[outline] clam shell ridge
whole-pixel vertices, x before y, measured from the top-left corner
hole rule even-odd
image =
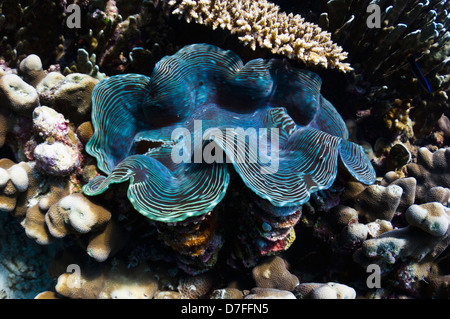
[[[298,206],[308,201],[311,193],[330,187],[336,177],[339,159],[354,178],[368,185],[375,181],[375,173],[361,146],[348,141],[348,132],[342,119],[331,103],[320,94],[321,78],[312,72],[292,68],[286,61],[255,59],[244,64],[236,54],[208,44],[193,44],[185,47],[172,56],[167,56],[157,63],[150,77],[137,74],[116,75],[102,81],[94,88],[92,118],[94,134],[86,146],[86,151],[97,159],[98,167],[107,175],[96,177],[83,187],[85,195],[98,195],[105,191],[111,183],[129,182],[128,197],[136,210],[150,219],[165,222],[176,222],[211,211],[224,197],[230,179],[228,171],[232,165],[247,187],[276,208],[286,208]],[[212,145],[224,155],[223,161],[204,157],[198,162],[195,157]],[[183,155],[184,161],[174,161],[173,154]],[[173,132],[189,132],[193,134],[175,134]],[[253,147],[252,141],[258,141],[258,147]]]

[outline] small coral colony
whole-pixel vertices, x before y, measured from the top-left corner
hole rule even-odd
[[[225,0],[137,0],[45,1],[5,0],[0,3],[0,298],[34,298],[259,299],[450,298],[449,224],[450,220],[450,129],[448,92],[450,83],[450,1],[414,0],[380,1],[356,0],[307,1]]]

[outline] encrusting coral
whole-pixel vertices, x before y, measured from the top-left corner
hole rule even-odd
[[[46,75],[43,69],[41,59],[36,54],[31,54],[21,61],[19,67],[19,72],[22,76],[25,81],[34,87],[38,86],[37,85]]]
[[[17,164],[8,159],[5,158],[0,160],[1,190],[0,203],[1,211],[5,212],[20,218],[25,216],[29,200],[37,195],[39,191],[39,181],[40,177],[34,163],[22,162]]]
[[[214,276],[209,273],[204,273],[199,275],[181,279],[178,286],[178,290],[180,293],[182,299],[199,299],[203,298],[208,295],[211,291],[213,287],[214,283]]]
[[[243,299],[296,299],[295,295],[291,292],[289,291],[272,288],[262,288],[256,287],[251,289],[250,294],[244,297],[246,298]]]
[[[270,288],[286,290],[291,291],[300,283],[297,277],[289,272],[286,267],[286,262],[282,258],[277,256],[273,256],[268,258],[253,268],[252,273],[257,286],[261,288]]]
[[[336,68],[344,72],[351,70],[350,64],[342,62],[348,56],[341,48],[332,42],[330,33],[324,31],[315,24],[307,22],[299,15],[288,14],[280,11],[278,6],[265,0],[228,0],[208,1],[172,0],[168,4],[174,6],[173,14],[182,15],[188,22],[192,20],[200,24],[204,24],[215,29],[219,27],[237,35],[240,41],[249,46],[255,51],[256,45],[268,49],[273,53],[284,55],[293,60],[297,59],[308,65],[320,65],[324,67]]]
[[[58,72],[50,72],[36,87],[42,105],[46,105],[53,108],[57,111],[70,118],[73,123],[79,124],[89,119],[91,110],[91,101],[90,97],[93,89],[99,80],[94,78],[89,75],[78,73],[72,73],[66,76],[65,76]]]

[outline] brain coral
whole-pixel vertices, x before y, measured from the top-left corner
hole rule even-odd
[[[348,141],[348,132],[342,119],[333,106],[320,93],[321,79],[314,73],[293,68],[285,61],[256,59],[244,64],[235,53],[205,44],[193,44],[185,47],[172,56],[165,57],[156,66],[150,77],[137,74],[117,75],[101,81],[94,89],[92,96],[92,122],[95,132],[86,147],[87,152],[96,158],[100,169],[109,176],[96,176],[82,190],[88,195],[102,194],[112,183],[120,183],[129,180],[128,197],[136,210],[150,219],[165,222],[176,222],[208,213],[223,199],[229,183],[228,163],[231,163],[248,188],[271,205],[274,215],[283,216],[308,200],[311,193],[330,187],[337,175],[339,162],[356,179],[366,184],[374,183],[375,173],[361,146]]]

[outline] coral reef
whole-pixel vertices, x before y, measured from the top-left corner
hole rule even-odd
[[[219,27],[237,35],[240,41],[255,50],[256,45],[268,49],[273,53],[283,55],[293,60],[297,59],[308,65],[320,65],[324,67],[336,68],[344,72],[351,70],[350,64],[342,62],[348,56],[341,48],[331,41],[331,35],[312,23],[307,22],[299,15],[288,14],[280,11],[278,6],[265,0],[252,1],[246,0],[197,1],[185,0],[171,0],[168,5],[174,6],[173,13],[184,17],[187,22],[193,21],[210,26],[214,29]]]
[[[450,187],[448,175],[450,128],[448,101],[449,79],[449,0],[362,1],[358,0],[306,1],[277,0],[268,1],[103,0],[88,1],[0,0],[0,228],[0,298],[73,299],[99,298],[114,299],[267,299],[298,299],[448,299],[450,295]],[[369,4],[380,7],[380,24],[375,27]],[[80,11],[72,16],[70,8]]]

